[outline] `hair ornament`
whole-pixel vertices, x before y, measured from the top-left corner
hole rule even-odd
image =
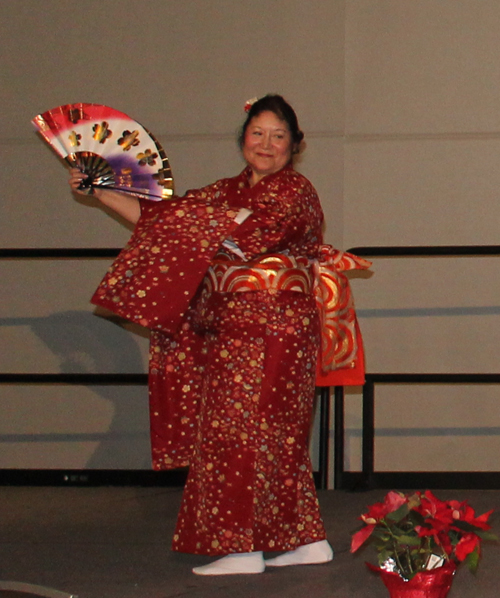
[[[244,109],[246,113],[248,113],[253,105],[253,104],[259,100],[257,99],[259,98],[255,97],[254,98],[247,100],[244,106]]]

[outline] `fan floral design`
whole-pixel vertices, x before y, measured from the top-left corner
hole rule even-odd
[[[82,184],[82,188],[90,194],[94,188],[108,188],[155,201],[173,198],[174,190],[172,174],[167,156],[156,138],[144,127],[122,112],[100,104],[79,103],[59,106],[37,116],[31,121],[42,137],[58,155],[70,166],[79,168],[87,177]]]

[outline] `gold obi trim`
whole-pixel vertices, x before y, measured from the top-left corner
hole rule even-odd
[[[348,279],[345,275],[344,271],[359,269],[367,269],[372,265],[369,261],[349,253],[340,251],[329,245],[321,245],[319,259],[314,261],[315,281],[315,295],[321,318],[322,337],[321,356],[321,369],[324,374],[343,367],[354,367],[361,343],[352,294]]]
[[[319,365],[320,372],[326,374],[341,368],[353,368],[359,353],[361,341],[349,282],[344,272],[349,270],[369,268],[372,263],[357,256],[337,250],[328,245],[322,245],[317,259],[312,260],[303,256],[295,257],[282,254],[267,254],[260,258],[246,262],[239,260],[232,254],[221,251],[217,254],[204,279],[204,292],[225,292],[229,293],[265,290],[271,293],[284,290],[306,293],[314,295],[320,316],[321,326],[321,345]]]
[[[213,261],[204,281],[204,288],[210,292],[242,292],[266,290],[270,292],[286,290],[310,294],[314,294],[314,272],[310,261],[305,257],[294,257],[281,254],[267,254],[262,257],[248,262],[236,261],[224,252],[220,252]]]

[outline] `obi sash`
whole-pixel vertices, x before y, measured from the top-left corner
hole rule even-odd
[[[204,286],[208,291],[227,292],[242,292],[266,290],[270,292],[281,290],[297,291],[309,294],[313,294],[314,278],[314,273],[309,260],[304,257],[295,257],[284,254],[269,254],[253,260],[244,262],[236,261],[224,252],[219,252],[215,257],[204,281]]]
[[[204,288],[210,292],[243,292],[265,290],[269,292],[284,291],[293,291],[314,295],[320,316],[321,328],[321,344],[317,372],[317,386],[346,385],[364,384],[364,361],[361,335],[355,312],[353,298],[348,279],[342,272],[354,269],[367,269],[372,263],[348,253],[339,251],[328,245],[322,245],[319,259],[312,260],[302,256],[296,257],[283,254],[271,254],[246,262],[237,261],[226,253],[218,252],[204,279]]]

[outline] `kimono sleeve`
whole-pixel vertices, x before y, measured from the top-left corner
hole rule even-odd
[[[238,226],[234,219],[237,213],[226,206],[213,205],[208,201],[195,198],[181,198],[177,200],[159,202],[141,201],[141,215],[130,240],[113,263],[91,299],[94,304],[103,307],[124,318],[146,327],[173,334],[179,326],[192,298],[201,282],[213,257],[226,237]]]

